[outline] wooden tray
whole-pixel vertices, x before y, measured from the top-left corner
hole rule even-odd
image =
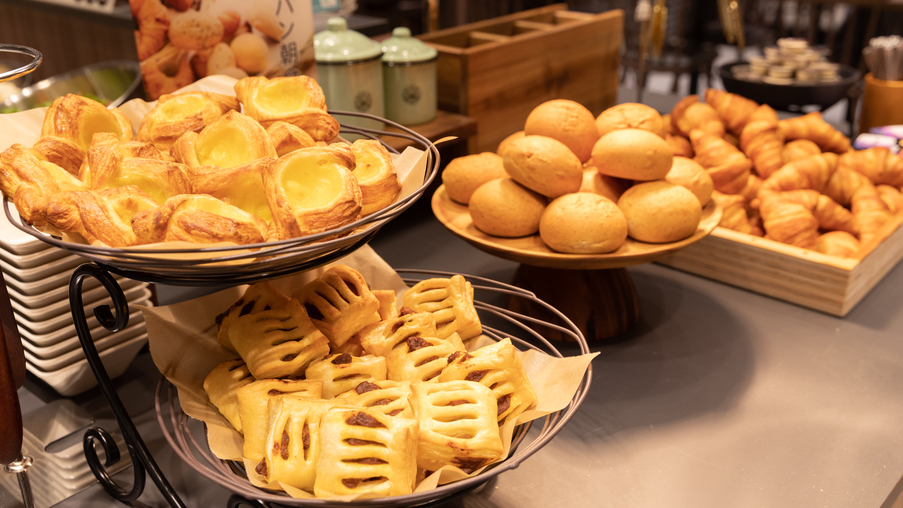
[[[667,258],[658,261],[662,264],[840,317],[845,316],[903,257],[903,214],[898,214],[887,223],[869,244],[864,245],[857,258],[851,259],[835,257],[719,227],[703,240]]]
[[[519,238],[504,238],[487,235],[474,226],[469,213],[468,207],[455,202],[450,198],[442,184],[435,192],[432,199],[432,208],[439,221],[455,234],[480,249],[502,258],[533,266],[562,269],[583,270],[593,270],[619,268],[651,262],[665,257],[702,239],[714,230],[721,219],[722,211],[714,202],[710,202],[703,210],[703,216],[695,234],[678,242],[663,244],[643,243],[629,239],[616,251],[606,254],[565,254],[556,252],[548,248],[537,235]]]

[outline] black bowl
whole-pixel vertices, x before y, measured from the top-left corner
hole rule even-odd
[[[732,67],[740,65],[748,65],[748,62],[733,62],[719,67],[718,72],[727,91],[753,100],[761,104],[767,104],[777,110],[790,111],[799,111],[803,106],[812,105],[818,106],[821,110],[825,110],[847,96],[848,90],[859,80],[861,76],[859,71],[849,66],[841,65],[838,70],[840,81],[831,83],[776,85],[763,82],[738,79],[732,74]]]

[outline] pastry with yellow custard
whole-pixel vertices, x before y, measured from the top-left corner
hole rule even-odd
[[[203,129],[200,133],[188,132],[182,135],[171,148],[175,159],[191,168],[208,165],[223,168],[236,167],[264,157],[276,157],[276,152],[272,142],[263,127],[253,119],[234,110],[230,110]]]
[[[304,130],[318,141],[329,141],[337,136],[340,127],[338,122],[327,113],[323,91],[314,79],[304,76],[281,77],[269,79],[260,75],[239,80],[234,87],[237,97],[244,106],[245,114],[258,121],[266,128],[277,121],[283,121],[294,125]]]
[[[161,203],[173,196],[190,193],[191,189],[185,165],[170,161],[126,156],[129,152],[116,149],[116,145],[100,144],[91,149],[87,158],[90,177],[91,188],[96,190],[134,185],[150,195],[156,202]]]
[[[307,148],[317,146],[317,142],[306,132],[302,129],[291,124],[281,121],[277,121],[270,125],[266,130],[272,141],[279,157],[296,150],[303,148]]]
[[[355,167],[353,173],[359,184],[362,195],[362,215],[366,216],[380,210],[393,203],[401,188],[401,185],[389,152],[379,141],[361,139],[355,141],[352,145],[352,152],[355,158]]]
[[[159,205],[152,197],[133,184],[127,186],[103,189],[99,191],[92,190],[63,192],[58,193],[49,200],[45,209],[44,216],[47,222],[61,231],[81,234],[89,243],[94,244],[99,242],[111,247],[126,247],[143,243],[134,232],[131,226],[131,218],[138,212],[155,208]]]
[[[38,151],[17,143],[0,153],[0,190],[13,201],[17,209],[26,222],[38,226],[46,224],[42,215],[48,199],[60,191],[86,190],[87,186],[63,168],[49,161]]]
[[[221,94],[208,92],[187,92],[178,94],[166,94],[160,97],[154,107],[142,120],[136,136],[136,140],[153,143],[162,149],[169,150],[182,134],[189,132],[199,132],[205,127],[230,110],[239,110],[240,104],[237,98]]]
[[[271,157],[263,157],[238,166],[227,168],[221,168],[209,165],[195,167],[189,170],[193,192],[197,194],[208,194],[258,217],[265,222],[272,222],[272,215],[266,197],[263,182],[263,172],[269,163],[276,161]]]
[[[139,239],[147,243],[170,241],[183,241],[202,244],[225,242],[240,244],[252,244],[266,241],[267,224],[256,216],[208,195],[182,194],[168,199],[157,208],[140,212],[132,218],[132,227]]]

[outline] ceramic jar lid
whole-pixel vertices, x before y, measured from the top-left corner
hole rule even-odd
[[[384,63],[391,64],[420,63],[430,61],[437,57],[437,51],[419,40],[411,36],[410,28],[405,27],[397,27],[392,31],[393,36],[383,41],[382,48],[383,54],[382,59]]]
[[[369,60],[380,56],[382,52],[381,46],[371,39],[356,31],[348,29],[346,19],[339,17],[333,17],[328,20],[327,29],[318,33],[314,36],[315,58],[318,63],[353,63],[357,61]]]

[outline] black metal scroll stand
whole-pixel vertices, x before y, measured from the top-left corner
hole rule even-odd
[[[96,307],[93,312],[99,323],[113,333],[125,328],[129,320],[128,303],[120,286],[105,268],[96,264],[84,264],[75,269],[69,285],[69,296],[74,323],[79,341],[100,388],[112,409],[121,430],[133,464],[134,480],[131,488],[120,487],[110,476],[105,469],[121,460],[118,448],[109,432],[99,427],[93,427],[86,431],[83,442],[85,455],[90,468],[104,490],[118,501],[127,502],[135,501],[144,491],[147,473],[171,507],[186,507],[167,480],[154,460],[117,394],[98,354],[88,326],[83,304],[82,291],[83,281],[90,276],[101,282],[111,296],[115,313],[106,305]],[[94,447],[95,442],[100,443],[106,454],[106,461],[102,464]]]

